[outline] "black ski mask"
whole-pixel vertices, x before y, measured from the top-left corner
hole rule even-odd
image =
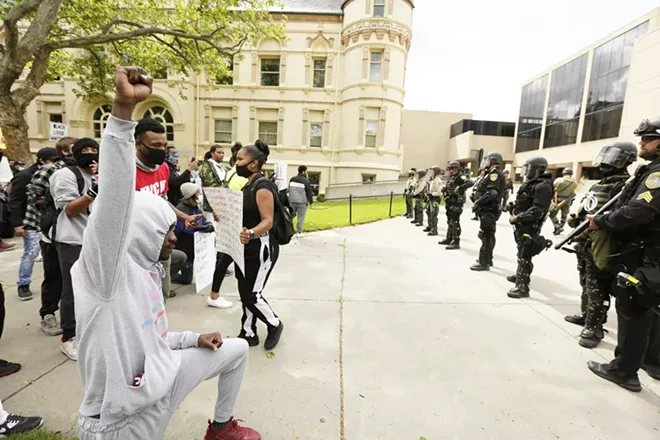
[[[94,139],[88,138],[81,138],[75,142],[72,148],[73,156],[74,157],[78,167],[85,169],[89,169],[94,162],[98,162],[98,157],[99,145]],[[97,153],[83,153],[83,150],[87,148],[92,148],[96,149]]]

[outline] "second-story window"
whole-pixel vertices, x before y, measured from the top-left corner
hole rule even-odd
[[[380,51],[375,51],[370,53],[370,82],[380,82],[382,77],[381,76],[382,58],[384,54]]]
[[[385,0],[374,0],[374,7],[373,16],[376,17],[384,17],[385,15]]]
[[[326,70],[327,59],[315,59],[314,64],[313,87],[318,88],[325,88]]]
[[[261,58],[261,86],[279,86],[280,82],[280,58]]]

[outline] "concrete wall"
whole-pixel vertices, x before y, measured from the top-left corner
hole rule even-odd
[[[401,197],[405,188],[405,182],[388,182],[384,183],[364,184],[352,185],[344,185],[327,187],[325,192],[326,200],[339,199],[347,199],[351,195],[354,197],[384,197],[388,196],[393,192],[396,197]]]
[[[450,138],[448,156],[449,160],[457,160],[462,162],[471,160],[470,151],[484,149],[485,153],[497,152],[501,154],[505,162],[512,162],[514,157],[513,150],[514,137],[508,137],[475,135],[473,131],[469,131],[451,139]]]
[[[443,169],[450,157],[450,126],[461,120],[473,118],[471,114],[409,110],[403,110],[403,125],[401,133],[402,144],[404,145],[403,168],[404,172],[412,168],[427,168],[434,165],[440,165]]]

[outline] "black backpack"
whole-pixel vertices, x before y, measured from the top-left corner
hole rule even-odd
[[[275,207],[274,224],[270,232],[273,234],[279,245],[285,245],[289,244],[294,234],[293,219],[292,212],[287,206],[287,202],[282,200],[282,195],[268,178],[262,177],[255,182],[253,191],[262,180],[268,182],[269,190],[274,194]]]
[[[43,211],[42,210],[40,221],[40,227],[41,231],[45,236],[55,240],[56,232],[57,220],[62,210],[61,209],[57,209],[49,187],[46,194]],[[77,166],[67,166],[66,168],[72,171],[76,177],[79,194],[82,196],[85,184],[84,179],[80,170]]]

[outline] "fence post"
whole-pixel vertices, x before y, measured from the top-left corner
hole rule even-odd
[[[352,194],[349,194],[349,224],[352,225]]]
[[[389,212],[389,218],[393,217],[392,216],[393,197],[393,190],[390,195]]]

